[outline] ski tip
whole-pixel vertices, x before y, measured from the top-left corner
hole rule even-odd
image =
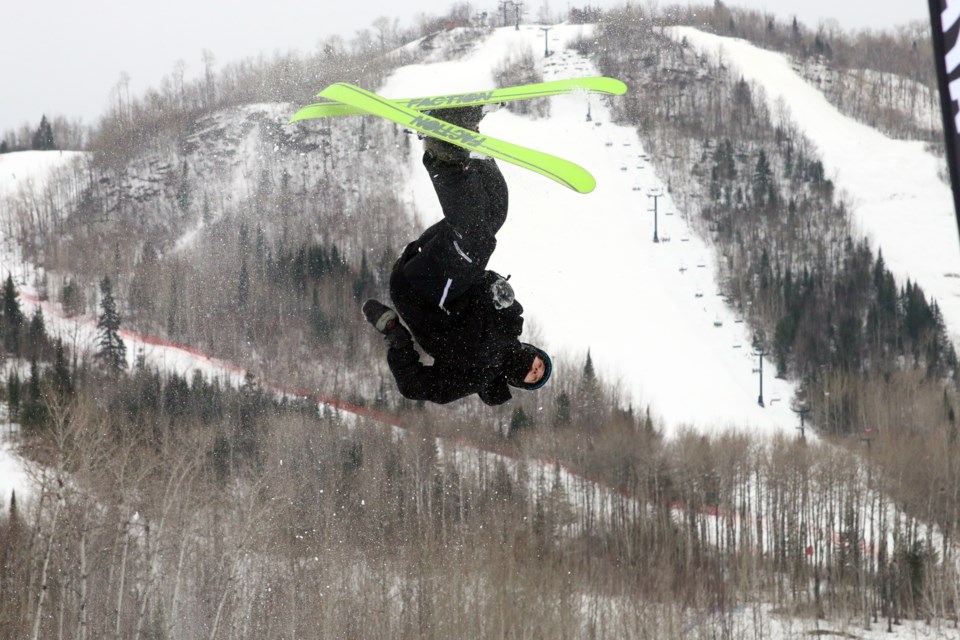
[[[575,166],[576,171],[567,173],[561,177],[553,175],[543,174],[551,178],[558,183],[580,194],[589,194],[595,190],[597,183],[595,177],[588,171],[582,167]]]
[[[287,124],[291,124],[295,122],[312,118],[309,114],[312,105],[299,109],[288,121]]]
[[[628,86],[622,81],[618,79],[614,78],[607,78],[609,81],[611,86],[609,87],[611,95],[624,95],[628,90]]]

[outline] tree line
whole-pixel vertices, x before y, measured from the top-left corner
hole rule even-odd
[[[78,150],[83,149],[88,138],[88,129],[79,122],[72,122],[62,116],[55,117],[49,120],[44,113],[41,118],[39,125],[33,130],[28,123],[16,130],[5,131],[0,138],[0,154],[30,150],[40,150],[44,151],[62,149]]]
[[[437,421],[429,412],[409,414],[404,434],[297,400],[276,400],[251,380],[238,390],[195,374],[191,380],[143,367],[105,383],[104,372],[84,371],[70,397],[46,396],[46,420],[24,438],[25,449],[45,465],[32,496],[5,498],[0,525],[0,638],[177,637],[284,637],[320,634],[405,637],[542,633],[559,637],[571,629],[592,628],[601,636],[716,632],[736,635],[756,628],[756,619],[737,612],[746,603],[762,621],[767,606],[800,618],[853,619],[858,626],[888,629],[908,619],[926,618],[942,630],[957,613],[958,596],[953,544],[903,512],[891,475],[859,472],[860,453],[803,441],[780,439],[759,447],[747,436],[662,438],[641,418],[601,410],[588,417],[574,413],[566,426],[545,420],[538,429],[521,429],[509,446],[492,441],[478,447],[456,443],[464,427],[476,429],[475,419]],[[588,363],[579,371],[576,393],[611,393],[591,371]]]

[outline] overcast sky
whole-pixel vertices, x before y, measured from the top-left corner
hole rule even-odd
[[[307,2],[300,0],[163,0],[147,3],[140,0],[4,0],[0,33],[0,132],[28,123],[34,128],[43,114],[62,115],[91,124],[104,112],[112,90],[124,72],[129,76],[131,95],[141,95],[148,87],[158,87],[163,77],[170,74],[178,60],[186,62],[188,77],[199,73],[204,48],[214,53],[216,67],[261,53],[295,50],[311,52],[322,39],[335,33],[349,39],[379,16],[399,19],[402,26],[411,26],[419,13],[442,14],[450,3],[433,0],[409,0],[401,4],[392,0],[365,0],[355,3],[335,3],[330,0]],[[795,15],[811,28],[824,18],[832,18],[852,29],[881,29],[913,20],[929,20],[926,0],[881,0],[852,2],[841,0],[727,0],[727,5],[760,8],[786,18]],[[571,3],[564,0],[525,0],[528,19],[535,20],[543,3],[548,2],[552,14],[583,5],[610,7],[624,4],[624,0],[587,0]],[[475,9],[496,12],[497,0],[479,0],[471,3]],[[670,0],[659,0],[659,7],[674,3]]]

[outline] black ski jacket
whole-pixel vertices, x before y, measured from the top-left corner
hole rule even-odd
[[[505,370],[508,356],[522,348],[518,340],[523,328],[522,305],[516,301],[506,309],[495,309],[490,287],[499,276],[489,270],[479,281],[445,310],[416,300],[417,292],[407,288],[401,304],[395,296],[394,303],[407,313],[401,315],[422,350],[434,358],[433,365],[423,365],[410,339],[392,345],[388,353],[388,361],[402,395],[408,398],[443,404],[477,393],[486,404],[502,404],[511,398]],[[391,288],[395,295],[404,289],[402,272],[394,270]]]
[[[472,161],[466,169],[435,164],[426,157],[424,163],[431,177],[444,213],[444,219],[430,227],[415,241],[409,244],[394,266],[390,283],[391,297],[400,316],[423,351],[434,358],[433,366],[423,365],[409,340],[392,339],[388,362],[403,396],[442,404],[477,393],[486,404],[501,404],[511,398],[504,369],[508,356],[522,348],[518,339],[523,327],[523,308],[518,301],[503,309],[496,308],[491,288],[499,276],[485,267],[496,245],[495,235],[507,217],[507,186],[493,161]]]

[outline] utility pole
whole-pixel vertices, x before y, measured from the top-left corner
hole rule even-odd
[[[758,403],[760,407],[765,407],[763,396],[763,358],[767,353],[762,346],[756,346],[753,355],[760,357],[759,358],[759,368],[754,371],[759,373],[759,390]]]
[[[540,27],[540,30],[544,32],[544,42],[545,46],[544,53],[544,57],[549,57],[550,53],[548,45],[548,40],[547,36],[548,32],[553,28],[551,27]]]
[[[653,209],[648,210],[654,212],[655,223],[653,241],[655,244],[660,242],[658,234],[658,198],[663,196],[663,193],[658,188],[654,188],[647,192],[648,198],[653,198],[654,204]]]
[[[797,428],[801,431],[801,439],[805,439],[805,416],[812,410],[804,404],[797,407],[791,407],[792,411],[800,416],[800,427]]]
[[[513,2],[515,9],[515,29],[519,32],[520,15],[523,4],[522,0],[521,2]]]

